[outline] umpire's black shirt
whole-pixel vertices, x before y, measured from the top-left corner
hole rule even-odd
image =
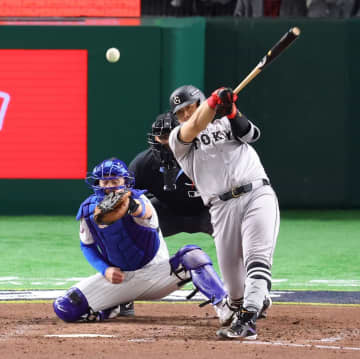
[[[153,154],[152,150],[149,148],[136,156],[129,165],[129,170],[135,175],[135,187],[139,189],[146,189],[160,201],[168,206],[174,212],[180,215],[195,215],[205,208],[204,204],[192,182],[183,172],[180,168],[176,183],[176,189],[173,191],[164,191],[164,185],[163,174],[160,170],[160,162]]]

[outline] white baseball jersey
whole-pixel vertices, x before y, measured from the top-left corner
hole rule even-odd
[[[244,307],[260,310],[267,292],[267,282],[263,279],[254,279],[247,276],[247,266],[251,263],[256,263],[256,267],[251,275],[257,277],[258,271],[271,282],[271,274],[270,270],[279,227],[279,210],[276,196],[271,186],[264,186],[262,179],[268,179],[264,169],[256,152],[248,142],[254,142],[260,137],[260,131],[250,122],[250,131],[240,139],[242,143],[234,138],[229,120],[224,117],[208,124],[206,129],[200,132],[194,141],[190,143],[184,143],[179,138],[180,125],[170,133],[169,144],[177,160],[185,172],[194,182],[198,189],[205,204],[211,206],[210,211],[212,224],[214,229],[213,233],[219,265],[226,289],[232,299],[238,299],[244,297]],[[250,183],[254,186],[252,191],[227,201],[220,200],[218,196],[234,188]],[[265,276],[259,263],[263,263],[268,268]]]
[[[259,157],[254,149],[246,142],[254,142],[260,137],[260,130],[250,122],[251,128],[249,132],[241,139],[243,143],[241,146],[232,134],[230,123],[227,117],[223,117],[208,124],[207,128],[198,134],[195,140],[191,143],[185,143],[179,140],[178,135],[180,129],[180,125],[172,131],[170,135],[169,142],[170,147],[174,153],[175,157],[187,175],[193,180],[201,194],[203,200],[206,205],[219,195],[232,189],[232,188],[247,184],[255,180],[268,179]],[[254,140],[253,138],[256,129],[258,135]]]

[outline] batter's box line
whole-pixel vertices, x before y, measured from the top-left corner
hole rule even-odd
[[[335,346],[323,345],[301,344],[291,343],[281,342],[275,342],[255,341],[231,341],[231,343],[246,344],[260,345],[279,346],[302,348],[314,348],[318,349],[339,350],[360,351],[360,347],[351,347]]]

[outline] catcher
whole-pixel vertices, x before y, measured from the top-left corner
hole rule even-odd
[[[158,217],[153,207],[142,191],[134,188],[134,179],[130,175],[125,163],[114,157],[103,161],[95,167],[92,173],[87,179],[95,193],[87,198],[81,205],[76,218],[80,221],[80,239],[81,249],[88,262],[99,272],[81,281],[67,291],[65,295],[56,299],[53,304],[54,311],[59,318],[67,322],[103,320],[119,315],[119,305],[137,300],[153,300],[163,298],[191,280],[197,290],[202,293],[214,307],[221,323],[228,321],[232,313],[222,302],[226,295],[222,282],[214,269],[210,258],[202,249],[194,245],[186,245],[170,258],[167,247],[158,224]]]

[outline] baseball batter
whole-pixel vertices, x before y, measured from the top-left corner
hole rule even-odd
[[[256,339],[256,319],[264,316],[265,312],[271,305],[269,293],[271,286],[271,269],[279,226],[279,210],[277,198],[256,152],[250,144],[260,138],[260,130],[242,114],[238,110],[235,104],[237,97],[228,87],[215,90],[210,97],[199,106],[197,104],[201,91],[190,86],[181,86],[170,95],[170,104],[180,123],[170,134],[169,143],[175,157],[185,172],[194,182],[200,193],[205,205],[209,205],[219,265],[229,296],[228,305],[236,314],[230,326],[222,328],[216,333],[223,338],[237,338]]]
[[[125,163],[114,157],[103,161],[95,167],[92,173],[88,178],[95,193],[89,197],[81,204],[77,217],[80,222],[80,238],[81,248],[85,258],[99,272],[81,281],[53,303],[54,310],[58,317],[67,322],[73,322],[81,320],[103,320],[117,315],[116,309],[119,304],[139,300],[150,300],[159,299],[169,294],[191,280],[196,289],[209,298],[207,302],[212,304],[222,323],[228,320],[230,311],[221,305],[226,295],[223,284],[213,267],[210,257],[196,245],[186,245],[170,258],[167,247],[158,225],[158,217],[149,199],[141,191],[134,188],[134,179],[130,175]]]

